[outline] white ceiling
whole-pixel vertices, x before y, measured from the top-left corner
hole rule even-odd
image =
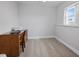
[[[63,1],[46,1],[48,2],[43,2],[44,4],[49,6],[56,7],[65,2]]]
[[[18,2],[19,4],[24,3],[28,5],[33,5],[31,6],[35,5],[34,6],[38,5],[42,6],[43,5],[52,7],[56,7],[65,2],[63,1],[45,1],[47,2],[39,1],[20,1]]]

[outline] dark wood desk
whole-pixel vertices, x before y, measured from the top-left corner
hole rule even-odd
[[[17,34],[6,34],[0,35],[0,54],[6,54],[6,55],[11,57],[15,57],[20,55],[24,48],[23,46],[25,46],[25,43],[27,39],[27,32],[24,34],[24,30],[23,32],[21,32]],[[24,35],[22,35],[23,33]]]

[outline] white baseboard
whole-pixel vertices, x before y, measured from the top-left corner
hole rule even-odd
[[[28,37],[28,39],[36,39],[47,38],[54,38],[54,36],[38,36],[36,37]]]
[[[79,55],[79,50],[78,50],[65,42],[56,36],[55,37],[56,39],[62,43],[67,47],[72,50],[72,51],[78,55]]]

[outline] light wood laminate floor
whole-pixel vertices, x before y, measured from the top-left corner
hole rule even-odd
[[[26,48],[23,50],[26,50],[22,53],[21,53],[20,57],[77,57],[79,56],[74,53],[69,49],[57,40],[53,38],[49,38],[51,39],[34,39],[28,40],[26,44]]]

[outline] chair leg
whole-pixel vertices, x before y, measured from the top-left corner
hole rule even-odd
[[[22,50],[24,53],[24,47],[22,43]]]
[[[25,42],[23,44],[25,49]]]

